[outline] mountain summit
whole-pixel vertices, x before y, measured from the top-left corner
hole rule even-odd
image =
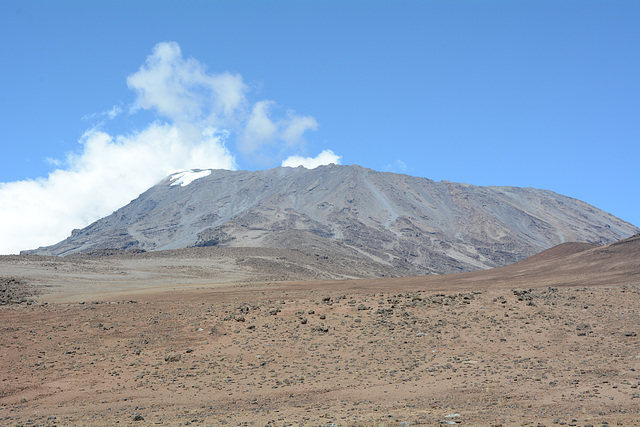
[[[151,188],[127,205],[81,230],[74,230],[69,238],[57,244],[26,252],[47,255],[67,255],[105,249],[152,251],[204,246],[262,247],[300,250],[322,255],[357,257],[391,268],[398,275],[451,273],[484,269],[512,263],[561,243],[570,241],[606,244],[639,233],[640,229],[586,203],[550,191],[515,187],[483,187],[375,171],[357,166],[328,165],[312,169],[283,167],[259,171],[194,170],[173,174]]]

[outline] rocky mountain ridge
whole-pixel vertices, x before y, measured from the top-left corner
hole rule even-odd
[[[261,171],[198,170],[171,175],[122,208],[81,230],[75,230],[69,238],[55,245],[26,252],[47,255],[67,255],[103,249],[136,250],[149,251],[204,246],[255,247],[297,249],[321,255],[342,256],[352,259],[360,257],[401,275],[452,273],[477,270],[507,265],[564,242],[610,243],[638,233],[640,229],[588,204],[550,191],[515,187],[483,187],[375,171],[357,166],[328,165],[309,170],[304,168],[277,168]]]

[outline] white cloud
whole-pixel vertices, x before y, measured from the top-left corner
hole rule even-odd
[[[45,160],[45,162],[55,167],[59,167],[63,165],[63,163],[61,160],[49,157],[48,156]]]
[[[406,173],[409,169],[406,163],[399,159],[394,162],[390,164],[389,164],[385,167],[385,171],[389,172],[398,173]]]
[[[254,104],[250,115],[243,132],[240,135],[238,139],[238,147],[243,154],[250,154],[258,152],[266,146],[277,144],[279,142],[284,142],[285,148],[297,148],[304,142],[303,135],[307,130],[315,130],[319,127],[317,121],[312,116],[298,116],[293,111],[289,111],[286,118],[280,119],[275,121],[270,118],[271,110],[276,106],[275,102],[268,100],[264,100]]]
[[[208,127],[195,140],[191,129],[182,129],[174,125],[152,124],[142,132],[134,135],[113,137],[102,131],[89,131],[82,138],[83,151],[79,154],[68,156],[66,169],[57,169],[46,178],[0,184],[0,254],[16,253],[22,250],[56,243],[69,236],[71,229],[83,227],[127,203],[160,180],[176,170],[196,168],[211,168],[236,169],[235,159],[224,145],[224,135]]]
[[[123,112],[122,107],[115,105],[110,109],[102,112],[89,114],[83,116],[81,120],[91,120],[99,118],[100,119],[107,117],[110,119],[113,119]]]
[[[238,110],[242,109],[246,101],[247,86],[240,75],[225,72],[220,74],[208,73],[203,65],[193,58],[183,59],[180,47],[176,42],[162,42],[155,46],[152,53],[138,71],[127,78],[127,85],[136,92],[138,107],[145,109],[155,109],[161,114],[175,121],[205,121],[211,124],[221,125],[233,119]]]
[[[289,118],[283,122],[282,138],[290,147],[298,144],[301,142],[303,134],[308,130],[315,130],[319,127],[317,121],[311,116],[300,117],[290,112],[289,114]]]
[[[253,103],[247,99],[249,89],[240,75],[227,72],[211,73],[195,58],[183,58],[180,46],[174,42],[157,43],[142,66],[127,78],[127,84],[136,95],[135,104],[127,110],[130,115],[141,109],[154,110],[169,123],[153,122],[137,134],[113,136],[101,130],[105,124],[102,120],[115,118],[124,111],[117,105],[103,112],[85,116],[85,120],[100,120],[81,137],[81,152],[67,155],[66,161],[48,159],[56,169],[45,178],[0,184],[0,253],[15,253],[21,250],[53,244],[67,237],[73,228],[81,228],[119,208],[169,174],[183,169],[210,168],[237,169],[235,158],[224,143],[234,139],[242,155],[264,154],[266,149],[281,155],[302,146],[305,131],[317,129],[318,124],[312,116],[299,116],[291,111],[280,117],[274,115],[275,101],[264,100]],[[339,156],[325,150],[315,160],[292,156],[284,162],[291,162],[296,158],[307,167],[339,161]]]
[[[113,106],[110,110],[106,111],[106,115],[111,119],[113,119],[121,113],[122,113],[122,108],[118,106]]]
[[[278,125],[269,118],[269,109],[274,103],[271,101],[261,101],[254,104],[251,114],[247,122],[244,130],[238,139],[238,147],[243,153],[248,154],[256,152],[263,145],[273,142],[277,135],[278,131]]]
[[[139,70],[127,78],[128,85],[137,95],[136,106],[132,109],[153,109],[165,117],[177,122],[197,123],[230,129],[238,134],[236,142],[238,150],[244,155],[258,155],[270,149],[280,152],[283,147],[289,150],[298,148],[304,141],[304,133],[318,128],[318,122],[312,116],[299,116],[289,109],[284,117],[273,117],[277,104],[271,100],[263,100],[252,103],[247,100],[249,88],[244,82],[242,76],[227,72],[215,74],[206,72],[206,67],[194,58],[184,59],[179,45],[174,42],[159,42]]]
[[[289,157],[282,162],[282,167],[295,167],[302,166],[308,169],[313,169],[319,166],[333,164],[340,164],[341,156],[336,155],[332,150],[324,150],[315,157],[305,157],[294,155]]]

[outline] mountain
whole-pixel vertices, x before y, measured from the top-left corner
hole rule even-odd
[[[122,208],[81,230],[74,230],[69,238],[55,245],[24,252],[45,255],[67,255],[105,249],[152,251],[202,246],[257,247],[293,249],[324,255],[358,257],[385,267],[400,275],[451,273],[485,269],[513,263],[564,242],[607,244],[639,233],[640,229],[588,204],[550,191],[515,187],[483,187],[375,171],[357,166],[328,165],[309,170],[304,168],[277,168],[261,171],[194,170],[171,175]]]

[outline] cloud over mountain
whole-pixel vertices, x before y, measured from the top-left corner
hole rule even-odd
[[[210,124],[227,126],[234,116],[247,102],[246,96],[248,88],[240,75],[227,72],[218,74],[206,72],[205,66],[193,58],[183,59],[179,44],[172,42],[164,42],[156,45],[144,64],[138,71],[127,78],[127,85],[137,93],[137,103],[140,108],[157,110],[160,114],[177,122],[186,121],[195,123],[204,121]]]
[[[337,155],[331,150],[324,150],[315,157],[304,157],[297,155],[290,156],[282,162],[282,167],[295,167],[302,166],[308,169],[313,169],[319,166],[334,164],[339,165],[341,157]]]
[[[318,125],[314,117],[297,115],[288,109],[281,118],[274,114],[275,100],[261,100],[253,102],[249,99],[250,89],[240,74],[228,72],[215,73],[207,71],[206,66],[193,58],[184,58],[180,46],[174,42],[157,43],[141,67],[127,78],[127,85],[136,95],[128,114],[134,115],[141,110],[148,110],[156,114],[155,120],[133,133],[112,135],[101,126],[89,129],[79,138],[80,150],[67,154],[64,160],[49,159],[56,169],[44,177],[0,184],[0,254],[16,253],[22,249],[55,243],[69,234],[72,229],[82,227],[122,206],[169,174],[183,169],[204,168],[236,170],[238,161],[232,147],[237,147],[240,155],[259,155],[269,150],[283,157],[300,149],[305,132],[317,129]],[[108,114],[100,114],[100,120],[112,120],[124,110],[115,106]]]
[[[291,111],[287,112],[287,116],[281,119],[275,120],[271,118],[271,111],[276,104],[272,101],[265,100],[255,103],[250,114],[245,127],[238,140],[238,147],[241,152],[245,154],[255,153],[264,147],[276,144],[284,144],[285,148],[297,148],[303,141],[303,134],[308,130],[316,130],[318,126],[317,120],[310,116],[302,117],[297,115]]]
[[[20,250],[47,242],[53,243],[68,235],[71,230],[85,225],[111,212],[132,199],[172,171],[189,168],[196,165],[222,169],[235,169],[235,159],[223,144],[224,136],[213,131],[205,131],[196,137],[178,126],[154,123],[138,134],[114,137],[104,132],[91,130],[81,138],[82,150],[81,154],[70,154],[65,162],[65,166],[50,173],[48,177],[0,184],[0,253],[16,253]]]

